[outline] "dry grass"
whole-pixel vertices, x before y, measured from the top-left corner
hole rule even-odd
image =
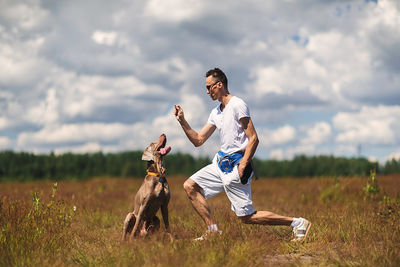
[[[396,266],[400,266],[400,176],[377,177],[380,192],[367,195],[364,189],[368,178],[347,178],[261,179],[253,182],[253,199],[256,209],[268,210],[285,215],[306,217],[314,223],[306,243],[291,243],[291,228],[240,224],[232,211],[224,193],[209,201],[224,236],[198,243],[191,241],[206,229],[186,198],[182,186],[184,177],[168,177],[172,198],[169,206],[171,230],[175,240],[170,239],[163,230],[148,238],[138,239],[131,243],[119,241],[125,216],[132,207],[134,195],[141,183],[141,179],[100,178],[82,182],[59,182],[55,198],[51,198],[53,182],[11,183],[0,184],[0,266],[50,265],[63,266],[68,265],[99,266],[217,266],[314,265]]]

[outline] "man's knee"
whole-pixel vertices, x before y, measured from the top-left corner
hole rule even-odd
[[[188,179],[184,182],[183,186],[185,191],[188,196],[192,195],[195,191],[196,193],[196,185],[197,185],[193,180],[189,179]]]

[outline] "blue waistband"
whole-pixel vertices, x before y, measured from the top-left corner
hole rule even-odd
[[[217,162],[219,167],[224,173],[228,173],[232,171],[235,165],[237,165],[242,158],[244,154],[242,151],[237,152],[228,154],[221,151],[218,151],[217,156]]]

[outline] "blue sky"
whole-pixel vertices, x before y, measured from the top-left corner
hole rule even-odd
[[[243,98],[248,104],[261,142],[255,155],[260,158],[291,159],[295,154],[317,155],[324,154],[350,157],[359,155],[383,162],[388,159],[400,157],[400,46],[400,4],[398,0],[368,1],[217,1],[172,0],[126,1],[32,1],[0,0],[0,140],[0,148],[39,153],[87,152],[104,151],[142,150],[162,132],[166,134],[173,150],[199,155],[212,155],[219,149],[217,132],[203,147],[193,148],[172,115],[173,104],[181,104],[191,126],[198,130],[206,123],[210,110],[218,104],[206,96],[204,74],[209,68],[220,67],[228,76],[230,93]]]

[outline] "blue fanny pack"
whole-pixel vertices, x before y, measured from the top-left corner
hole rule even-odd
[[[232,171],[235,165],[237,165],[242,158],[244,153],[242,152],[237,152],[229,154],[219,151],[217,154],[217,162],[219,167],[224,173],[228,173]]]

